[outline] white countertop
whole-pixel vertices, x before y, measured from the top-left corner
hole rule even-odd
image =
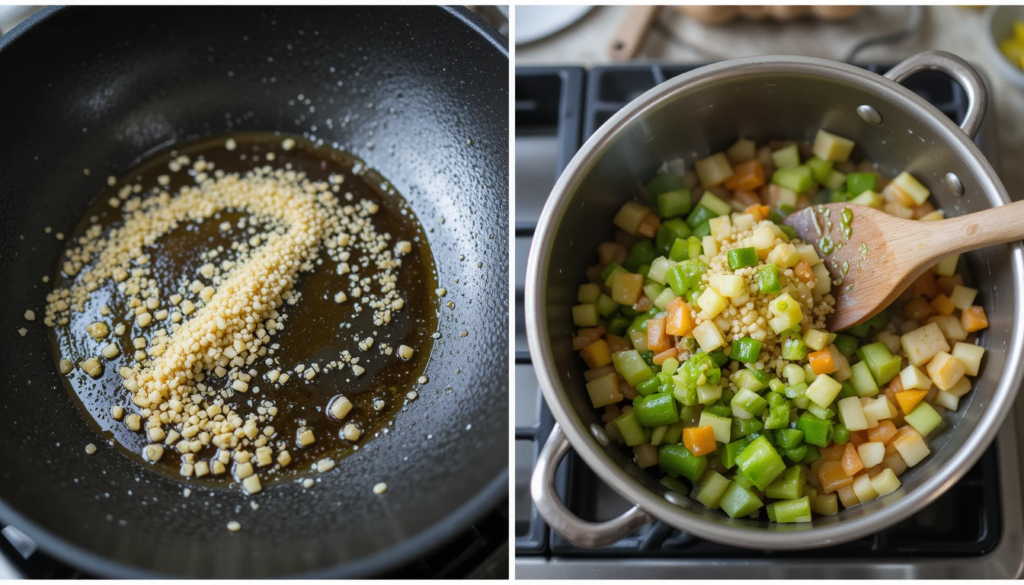
[[[851,21],[831,23],[808,19],[787,23],[737,21],[721,26],[704,26],[669,8],[661,9],[658,19],[689,45],[683,47],[654,28],[649,32],[636,61],[695,63],[721,59],[763,54],[795,54],[840,60],[855,43],[865,38],[902,29],[908,15],[904,7],[868,6]],[[896,62],[921,50],[938,49],[955,53],[980,68],[990,84],[990,95],[997,115],[1001,176],[1012,199],[1024,199],[1024,166],[1017,162],[1018,153],[1024,152],[1024,91],[1009,84],[999,73],[982,43],[987,33],[983,9],[951,6],[925,7],[924,21],[917,34],[895,45],[865,49],[857,57],[858,62]],[[606,47],[629,8],[622,6],[597,7],[573,25],[549,38],[516,47],[515,65],[577,65],[590,66],[610,63]],[[706,54],[695,52],[690,46],[703,47]]]

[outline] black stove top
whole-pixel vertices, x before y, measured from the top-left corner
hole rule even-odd
[[[539,214],[554,181],[582,143],[623,106],[649,89],[698,65],[649,65],[627,64],[584,69],[576,67],[521,67],[516,69],[516,347],[516,558],[533,557],[552,559],[577,558],[771,560],[826,558],[868,561],[889,558],[974,558],[994,551],[1002,536],[997,449],[995,442],[972,469],[938,500],[908,520],[869,537],[813,552],[752,551],[705,541],[656,521],[612,545],[594,549],[576,546],[549,529],[534,509],[527,485],[537,457],[554,421],[538,391],[526,342],[523,287],[529,247]],[[566,506],[584,520],[603,521],[620,515],[632,506],[609,488],[571,451],[559,470],[556,485]],[[954,81],[938,73],[923,73],[909,80],[905,85],[959,123],[967,109],[966,94]],[[863,67],[883,74],[890,66],[874,64]]]

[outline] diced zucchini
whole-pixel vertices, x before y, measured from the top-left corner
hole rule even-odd
[[[812,518],[810,500],[806,495],[798,499],[777,501],[768,507],[771,511],[772,520],[779,523],[784,523],[811,522]]]
[[[596,304],[590,303],[578,305],[572,307],[573,322],[576,327],[596,327],[599,323],[599,313]]]
[[[719,502],[720,507],[724,511],[732,518],[738,518],[748,516],[759,509],[765,504],[749,489],[741,484],[741,482],[734,479],[723,494]]]
[[[785,471],[786,467],[782,459],[774,448],[762,434],[746,446],[737,458],[737,463],[740,473],[756,486],[759,490],[763,490],[781,474]]]
[[[772,182],[780,186],[799,194],[803,193],[813,186],[814,180],[811,168],[807,165],[800,165],[786,168],[781,168],[775,171],[772,176]]]
[[[843,173],[833,169],[829,173],[822,183],[825,187],[834,191],[841,188],[845,185],[847,175]]]
[[[682,476],[695,483],[702,477],[708,465],[707,456],[695,456],[682,444],[664,444],[659,447],[659,465],[667,472]]]
[[[641,382],[653,376],[654,373],[636,349],[623,351],[612,354],[613,363],[618,374],[631,386],[635,386]]]
[[[789,468],[781,475],[765,488],[765,495],[770,498],[786,500],[794,500],[799,498],[803,493],[806,482],[806,469],[802,466],[796,465]]]
[[[857,354],[860,359],[866,362],[870,371],[876,382],[880,385],[885,385],[900,373],[901,365],[901,359],[897,356],[892,355],[885,344],[880,342],[865,345],[857,350]]]
[[[693,498],[710,509],[715,510],[719,509],[721,499],[731,483],[731,481],[715,471],[708,469],[704,474],[698,488],[691,494]]]
[[[705,191],[698,203],[698,205],[703,206],[720,216],[726,216],[732,211],[732,207],[727,203],[709,191]]]
[[[854,147],[854,142],[850,140],[820,129],[816,136],[813,146],[813,151],[816,156],[826,161],[841,162],[847,161]]]
[[[924,438],[942,423],[942,418],[929,403],[923,401],[916,406],[912,412],[904,417],[904,420],[918,432]]]
[[[635,446],[648,442],[648,437],[643,427],[637,419],[635,411],[630,411],[612,420],[620,434],[623,438],[627,446]]]

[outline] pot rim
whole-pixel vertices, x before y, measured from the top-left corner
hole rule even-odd
[[[525,300],[528,341],[539,385],[555,420],[581,458],[616,492],[645,511],[676,528],[718,543],[770,550],[791,550],[820,548],[864,537],[901,521],[934,501],[953,485],[974,465],[996,435],[1011,408],[1022,379],[1022,354],[1024,350],[1024,294],[1019,283],[1014,286],[1014,320],[1006,367],[990,403],[966,441],[958,446],[940,470],[915,489],[877,511],[840,522],[795,529],[758,530],[743,526],[730,526],[689,513],[646,488],[616,465],[610,465],[603,449],[566,399],[557,375],[557,367],[549,347],[550,336],[546,320],[547,278],[554,232],[568,208],[569,194],[577,187],[597,159],[637,120],[647,112],[664,106],[677,93],[747,75],[770,72],[807,74],[860,85],[918,117],[944,139],[944,144],[963,157],[979,177],[982,190],[992,206],[1008,204],[1010,199],[990,164],[966,134],[934,106],[896,82],[855,66],[818,58],[768,55],[729,60],[702,67],[664,82],[627,104],[595,132],[575,155],[557,181],[540,216],[527,265]],[[1024,281],[1024,248],[1020,242],[1009,244],[1015,284]]]

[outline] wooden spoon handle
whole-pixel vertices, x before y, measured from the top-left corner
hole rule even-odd
[[[930,239],[936,248],[936,256],[942,256],[974,250],[985,247],[1024,239],[1024,200],[958,217],[936,222],[931,230]]]
[[[624,61],[634,58],[639,52],[660,8],[659,6],[634,6],[629,8],[626,16],[611,41],[608,48],[610,57],[616,61]]]

